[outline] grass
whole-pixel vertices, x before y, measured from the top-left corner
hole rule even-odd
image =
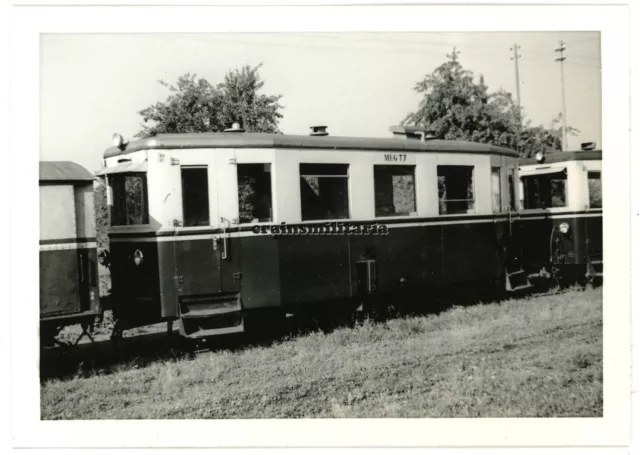
[[[194,358],[165,359],[140,367],[134,363],[118,365],[110,374],[97,374],[65,380],[55,379],[43,381],[41,389],[42,419],[166,419],[395,417],[497,417],[602,416],[602,290],[595,289],[452,309],[439,315],[397,319],[382,323],[365,322],[354,328],[340,328],[329,334],[317,332],[280,341],[268,347],[249,347],[235,351],[206,352]]]

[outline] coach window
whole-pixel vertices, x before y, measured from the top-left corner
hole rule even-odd
[[[601,181],[601,172],[592,171],[588,173],[588,180],[589,202],[589,208],[602,208]]]
[[[439,212],[441,215],[462,214],[473,213],[475,205],[473,177],[474,166],[441,165],[437,167],[438,182]]]
[[[409,215],[416,212],[415,185],[415,166],[391,165],[374,165],[375,212],[376,217]]]
[[[146,174],[133,174],[113,174],[108,176],[109,184],[112,188],[113,202],[113,208],[111,212],[111,222],[113,226],[149,224],[149,219],[147,193],[147,185]]]
[[[501,179],[501,167],[492,167],[491,172],[491,180],[492,202],[492,207],[493,213],[502,213],[502,202]]]
[[[184,227],[197,226],[206,226],[210,225],[208,187],[208,174],[206,166],[191,166],[181,168],[182,188],[183,211]]]
[[[524,197],[524,209],[542,209],[562,207],[566,207],[566,186],[567,174],[566,169],[556,170],[546,173],[541,173],[522,177]]]
[[[509,211],[517,211],[516,188],[516,183],[515,170],[510,170],[508,177],[509,201]],[[520,200],[520,206],[522,205]]]
[[[300,172],[301,209],[303,221],[310,220],[349,219],[348,178],[348,164],[309,164],[300,163]]]
[[[249,164],[237,164],[239,215],[239,219],[240,223],[268,222],[273,221],[271,175],[271,165],[267,163],[253,163]]]

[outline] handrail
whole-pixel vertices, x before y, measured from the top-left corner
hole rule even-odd
[[[223,217],[221,217],[222,228],[223,230],[222,234],[223,244],[223,249],[221,253],[221,258],[226,260],[228,256],[227,255],[227,227],[229,227],[230,229],[231,221]]]

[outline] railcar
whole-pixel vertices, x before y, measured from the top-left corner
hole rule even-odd
[[[517,226],[521,240],[521,258],[523,266],[530,273],[556,278],[561,282],[570,283],[601,280],[603,271],[602,179],[602,150],[590,149],[594,146],[588,142],[581,151],[561,152],[520,161],[521,209]]]
[[[390,300],[411,290],[503,286],[509,274],[507,252],[513,218],[517,203],[518,155],[511,149],[469,142],[430,139],[426,131],[411,127],[391,127],[392,138],[329,137],[325,127],[313,127],[310,136],[248,133],[237,124],[223,133],[163,134],[126,143],[120,135],[114,135],[115,145],[106,150],[100,175],[106,178],[111,225],[109,229],[114,310],[119,330],[152,323],[177,321],[182,335],[197,338],[245,331],[253,323],[260,324],[314,308],[354,309],[388,295]]]
[[[101,312],[98,289],[96,240],[93,185],[94,175],[74,162],[46,162],[42,161],[39,165],[40,227],[40,324],[41,344],[46,347],[55,343],[63,344],[54,338],[64,326],[80,324],[84,330],[80,336],[89,335],[89,329],[95,319]]]

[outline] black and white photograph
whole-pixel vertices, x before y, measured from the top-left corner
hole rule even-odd
[[[629,217],[629,179],[619,165],[628,161],[628,142],[613,137],[628,123],[628,102],[618,130],[608,131],[606,104],[625,96],[607,96],[603,27],[576,27],[562,28],[417,29],[289,30],[152,30],[53,30],[45,24],[30,41],[39,93],[33,95],[38,134],[32,156],[39,190],[29,210],[39,237],[39,255],[22,305],[40,317],[31,324],[33,401],[41,425],[56,420],[94,425],[131,421],[168,425],[185,421],[265,424],[296,421],[335,425],[362,422],[426,425],[464,421],[491,431],[490,422],[554,422],[598,425],[624,413],[624,404],[613,406],[631,384],[623,368],[628,350],[608,359],[606,345],[617,330],[624,350],[629,327],[605,327],[604,321],[629,321],[628,225],[615,234],[608,226]],[[615,374],[621,382],[616,400],[604,390]],[[429,15],[429,8],[412,7],[396,16]],[[273,17],[278,12],[255,9],[250,14]],[[564,433],[569,438],[587,434],[577,429]],[[202,446],[220,446],[219,440],[205,440]],[[77,445],[68,435],[64,447]],[[24,181],[35,190],[35,178]]]

